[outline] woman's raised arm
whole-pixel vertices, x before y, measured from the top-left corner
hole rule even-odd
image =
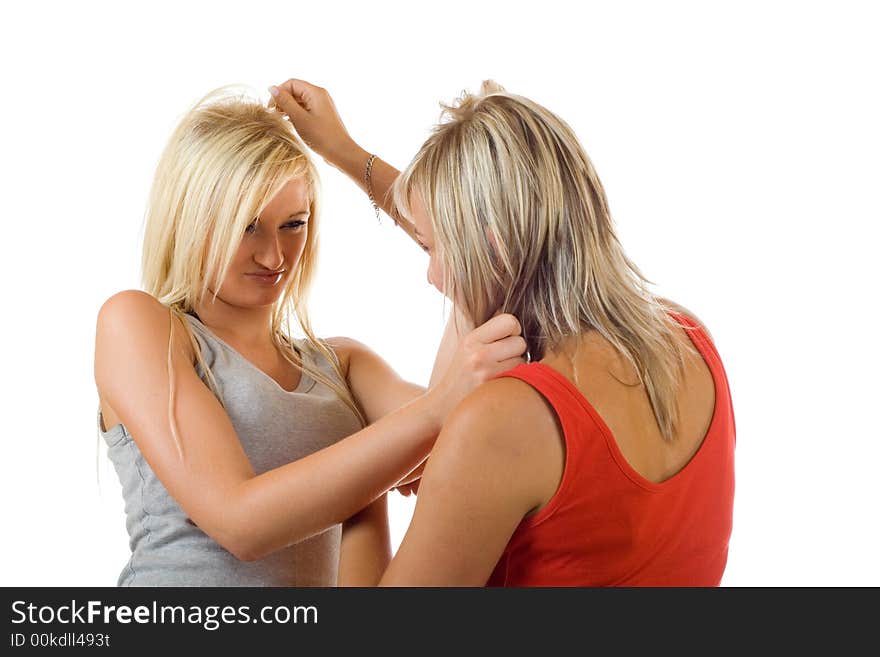
[[[305,143],[329,164],[343,172],[365,192],[369,193],[365,178],[366,168],[371,154],[360,146],[349,134],[337,111],[331,96],[325,89],[302,80],[291,79],[276,87],[270,87],[274,104],[288,116]],[[412,239],[417,242],[412,224],[401,217],[394,206],[390,191],[393,183],[400,173],[397,169],[375,156],[370,171],[371,187],[376,204],[397,222]]]

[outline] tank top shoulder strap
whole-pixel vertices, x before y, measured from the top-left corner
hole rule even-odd
[[[735,441],[735,420],[733,410],[732,397],[725,367],[714,342],[702,326],[695,320],[683,314],[669,312],[680,324],[684,325],[688,335],[710,369],[714,381],[716,392],[716,407],[720,400],[725,406],[726,410],[730,415]]]
[[[524,522],[525,526],[533,527],[543,522],[557,512],[576,484],[580,473],[588,472],[590,468],[601,467],[608,457],[601,421],[596,412],[575,386],[560,373],[551,367],[539,362],[534,362],[517,366],[497,376],[516,378],[530,385],[552,408],[558,421],[565,450],[565,463],[557,491],[544,507]]]
[[[569,450],[576,449],[578,441],[571,441],[572,437],[582,435],[584,431],[592,431],[601,427],[601,420],[595,410],[577,388],[560,373],[551,367],[539,362],[521,364],[497,376],[496,378],[504,377],[517,378],[528,384],[544,397],[552,407],[559,421],[564,434],[564,439]]]
[[[718,352],[712,339],[700,323],[685,314],[670,311],[669,315],[679,323],[683,328],[705,358],[708,356],[713,360],[720,364],[721,360]]]
[[[539,362],[520,364],[509,370],[500,374],[496,378],[504,377],[517,378],[527,383],[534,388],[550,401],[557,410],[568,410],[556,408],[560,405],[564,407],[568,404],[567,400],[570,396],[570,391],[566,386],[567,381],[562,375],[552,368]]]

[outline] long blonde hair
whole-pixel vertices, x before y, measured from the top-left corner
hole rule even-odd
[[[595,329],[634,366],[647,393],[664,440],[673,439],[679,422],[676,396],[684,369],[684,351],[691,349],[674,335],[679,323],[666,313],[673,308],[647,290],[649,282],[626,256],[616,236],[604,189],[587,155],[571,128],[553,113],[529,99],[508,93],[493,81],[484,82],[479,94],[464,93],[455,103],[443,106],[441,121],[393,187],[394,202],[402,216],[411,220],[410,198],[413,192],[421,196],[434,228],[436,247],[445,271],[444,289],[448,297],[459,300],[476,326],[500,312],[511,313],[520,320],[532,362],[560,346],[564,338]]]
[[[220,399],[215,379],[204,361],[190,327],[183,317],[210,294],[209,281],[216,280],[219,289],[247,227],[290,179],[303,176],[310,189],[310,218],[305,247],[296,270],[272,310],[270,330],[273,342],[286,360],[333,390],[365,426],[365,417],[345,383],[343,372],[332,348],[314,335],[307,311],[307,296],[316,268],[319,220],[319,174],[291,125],[281,113],[266,108],[260,101],[230,87],[219,88],[202,97],[183,117],[169,139],[156,169],[146,214],[142,262],[143,288],[170,309],[172,334],[169,338],[168,364],[169,380],[169,419],[180,456],[183,452],[174,419],[174,379],[171,363],[174,317],[180,318],[209,387]],[[304,333],[308,346],[331,362],[338,381],[307,365],[293,347],[290,335],[292,313]]]

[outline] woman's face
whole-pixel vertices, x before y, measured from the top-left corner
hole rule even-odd
[[[430,256],[427,277],[428,282],[445,295],[444,286],[444,270],[437,251],[432,224],[428,215],[421,197],[418,193],[413,193],[410,198],[410,211],[418,240],[420,245]]]
[[[265,207],[260,214],[247,228],[217,296],[226,303],[239,307],[267,306],[276,302],[298,266],[306,242],[310,212],[309,186],[302,176],[289,181]]]

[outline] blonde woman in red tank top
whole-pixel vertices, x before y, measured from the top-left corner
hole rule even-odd
[[[732,403],[723,365],[707,330],[689,311],[649,292],[647,280],[626,256],[616,236],[603,187],[587,155],[569,126],[547,109],[490,82],[446,108],[444,118],[402,174],[358,146],[347,133],[326,91],[298,79],[269,90],[309,145],[368,192],[430,256],[428,280],[454,301],[462,330],[503,311],[519,318],[528,347],[527,361],[474,390],[447,419],[418,485],[418,500],[409,530],[380,583],[385,585],[632,586],[712,586],[721,583],[732,526],[735,430]]]

